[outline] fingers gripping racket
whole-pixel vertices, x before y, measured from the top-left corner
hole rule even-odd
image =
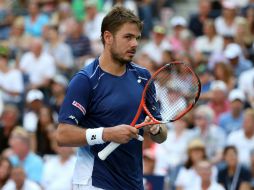
[[[138,129],[143,127],[147,125],[162,124],[173,122],[179,119],[184,115],[191,110],[198,100],[200,94],[201,88],[201,83],[198,77],[191,68],[190,66],[180,61],[175,61],[162,67],[155,72],[146,84],[142,93],[142,96],[140,104],[136,114],[131,124],[130,125]],[[97,154],[101,160],[105,160],[110,153],[114,151],[120,144],[112,142]],[[142,112],[143,112],[150,117],[150,121],[141,123],[136,125],[136,121],[137,122]]]

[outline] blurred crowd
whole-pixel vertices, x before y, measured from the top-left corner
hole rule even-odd
[[[73,74],[89,63],[100,54],[103,48],[100,37],[100,28],[103,17],[114,5],[123,6],[130,9],[144,21],[144,28],[141,41],[134,62],[146,68],[152,73],[158,68],[174,60],[183,60],[193,68],[200,78],[202,85],[201,95],[197,106],[189,113],[179,120],[168,125],[169,130],[166,142],[159,144],[154,144],[146,135],[143,148],[144,174],[165,176],[167,189],[186,190],[249,190],[254,189],[254,42],[254,0],[199,0],[195,5],[197,11],[189,12],[187,18],[176,11],[177,2],[167,0],[8,0],[0,0],[0,189],[7,190],[21,189],[30,190],[44,189],[49,190],[71,190],[71,179],[75,161],[75,149],[68,147],[59,147],[55,141],[55,132],[57,125],[58,112],[65,95],[66,88]]]

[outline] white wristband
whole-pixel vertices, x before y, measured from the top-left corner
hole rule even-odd
[[[88,144],[90,145],[101,144],[105,143],[102,138],[103,133],[103,129],[105,128],[101,127],[99,128],[91,129],[87,129],[86,132],[86,139]]]

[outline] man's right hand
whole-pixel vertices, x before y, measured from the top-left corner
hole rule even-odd
[[[128,143],[131,139],[136,138],[136,139],[138,138],[138,134],[139,130],[134,127],[130,126],[131,125],[127,125],[121,124],[123,125],[118,125],[114,127],[112,127],[104,128],[103,133],[103,137],[102,137],[105,142],[111,141],[109,142],[115,142],[121,144]]]

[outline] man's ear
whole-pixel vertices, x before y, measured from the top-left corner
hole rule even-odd
[[[111,32],[107,31],[105,31],[103,35],[105,43],[106,44],[112,44],[113,40],[113,36]]]

